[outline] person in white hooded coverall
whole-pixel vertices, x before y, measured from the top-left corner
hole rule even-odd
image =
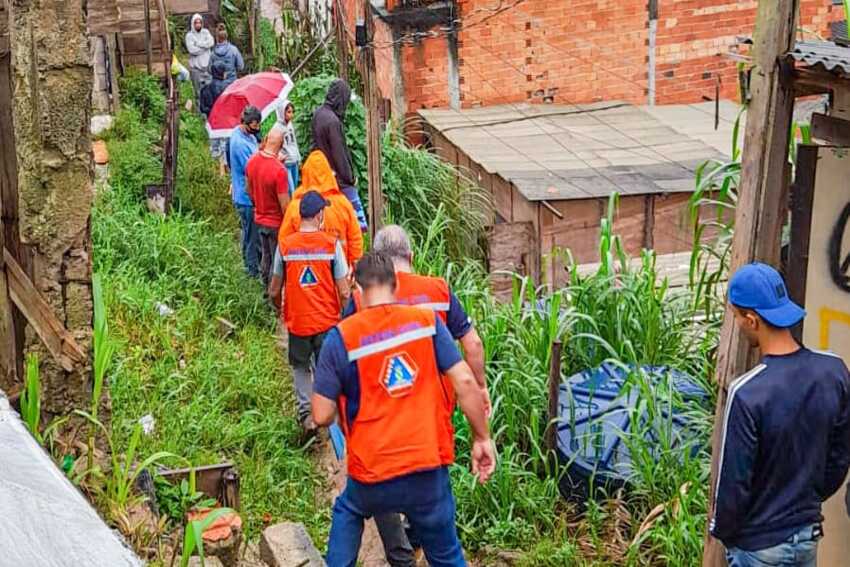
[[[202,89],[210,80],[209,66],[211,49],[215,42],[211,33],[204,26],[203,17],[197,13],[191,18],[189,31],[186,33],[185,40],[186,47],[189,54],[189,69],[196,100],[200,100],[200,94]]]

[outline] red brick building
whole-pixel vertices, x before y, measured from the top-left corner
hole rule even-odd
[[[565,104],[615,100],[639,104],[666,104],[698,102],[714,97],[718,82],[722,99],[737,97],[737,63],[726,55],[735,51],[738,38],[751,35],[756,14],[757,0],[444,0],[371,0],[376,12],[374,38],[379,85],[383,97],[389,100],[394,116],[404,116],[426,108],[460,108],[522,102],[551,102]],[[803,0],[799,26],[806,31],[828,36],[828,22],[843,16],[842,8],[831,0]],[[341,0],[352,40],[360,0]]]

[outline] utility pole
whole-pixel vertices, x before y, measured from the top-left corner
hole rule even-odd
[[[748,106],[741,178],[735,215],[735,229],[732,246],[731,271],[756,260],[777,266],[779,258],[781,229],[786,216],[790,170],[787,160],[788,140],[794,101],[793,65],[782,57],[794,46],[799,0],[759,0],[753,43],[752,100]],[[736,328],[733,316],[728,307],[721,332],[716,373],[718,392],[714,426],[709,494],[709,523],[713,513],[728,385],[752,363],[752,353]],[[722,544],[706,533],[703,567],[724,567],[726,563]]]
[[[335,31],[338,54],[338,76],[349,84],[349,78],[348,69],[350,60],[348,38],[346,32],[346,25],[344,8],[341,0],[334,0],[334,11],[333,9]]]
[[[366,45],[361,48],[361,74],[366,112],[367,156],[370,236],[374,238],[376,232],[380,229],[383,215],[383,200],[381,162],[381,131],[379,103],[380,97],[375,79],[374,30],[373,14],[370,0],[364,0],[364,23],[366,31]]]

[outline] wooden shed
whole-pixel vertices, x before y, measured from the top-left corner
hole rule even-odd
[[[105,51],[117,50],[116,60],[124,66],[147,64],[149,43],[151,62],[160,72],[163,68],[162,62],[170,58],[171,48],[167,45],[163,49],[163,43],[168,44],[167,16],[184,16],[188,18],[195,13],[200,13],[205,17],[206,25],[211,28],[220,18],[220,0],[89,0],[87,11],[87,27],[90,35],[102,37],[114,42],[116,46],[108,45]]]
[[[695,187],[695,170],[709,158],[726,159],[732,145],[733,126],[738,114],[738,106],[730,102],[658,107],[640,107],[618,102],[604,102],[581,105],[508,105],[458,110],[421,110],[419,114],[428,142],[442,158],[469,171],[472,178],[492,193],[496,214],[490,236],[490,271],[508,270],[531,275],[537,282],[561,285],[567,278],[562,250],[569,249],[577,263],[597,262],[600,219],[605,216],[610,196],[616,192],[621,196],[614,229],[621,235],[629,254],[636,255],[644,248],[651,248],[664,255],[692,249],[692,230],[688,215],[688,203]]]

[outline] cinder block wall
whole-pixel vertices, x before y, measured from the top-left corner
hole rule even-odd
[[[463,22],[458,35],[458,67],[462,107],[525,102],[579,103],[614,99],[640,104],[648,103],[649,51],[649,14],[647,0],[528,0],[502,12],[493,12],[498,3],[491,0],[457,0],[457,17]],[[737,37],[752,35],[757,5],[756,0],[658,0],[656,46],[656,104],[694,103],[713,97],[719,76],[722,98],[734,99],[738,92],[736,63],[726,56]],[[376,62],[381,93],[397,105],[402,101],[393,90],[402,85],[404,110],[394,109],[395,115],[407,115],[424,108],[443,108],[449,105],[448,65],[449,41],[444,30],[434,29],[431,36],[403,42],[397,50],[393,48],[393,31],[376,17]],[[843,9],[829,0],[802,0],[800,27],[827,38],[829,23],[843,17]],[[353,33],[356,0],[343,0]],[[400,64],[393,58],[400,55]]]

